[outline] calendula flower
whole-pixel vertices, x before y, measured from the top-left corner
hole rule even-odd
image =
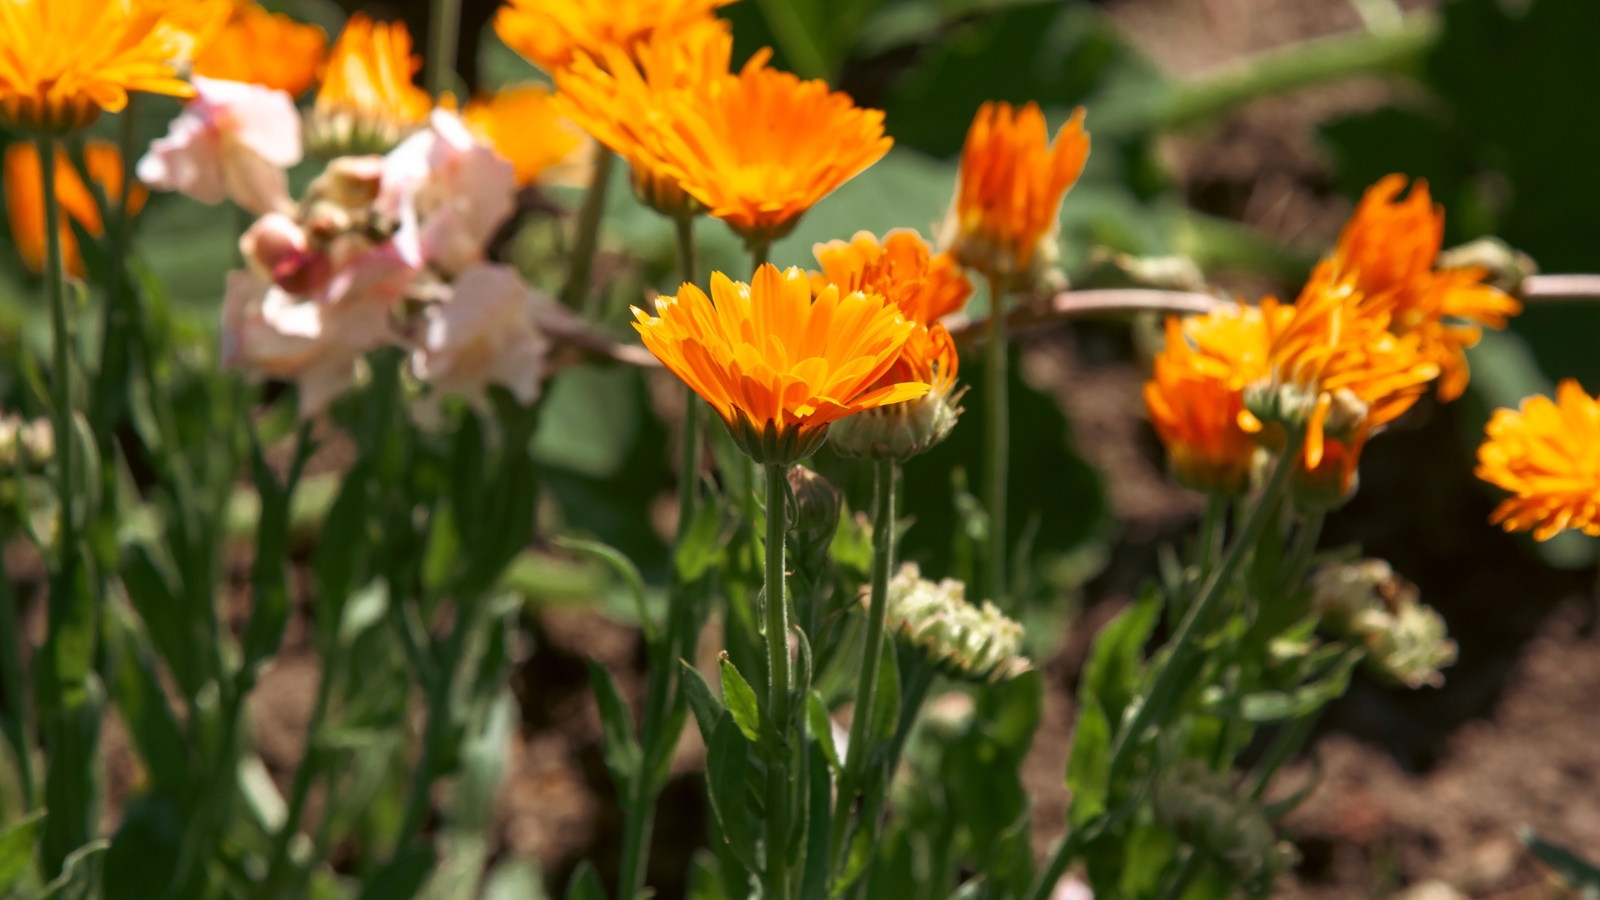
[[[230,17],[223,28],[205,43],[194,61],[193,74],[214,79],[250,83],[284,92],[297,98],[313,85],[326,55],[328,37],[319,26],[300,23],[281,13],[271,13],[249,0],[235,0]]]
[[[14,242],[25,265],[34,272],[42,272],[46,261],[46,216],[40,162],[36,144],[16,143],[6,147],[4,169],[7,210]],[[104,234],[104,223],[94,195],[84,183],[65,150],[58,147],[55,162],[56,196],[61,208],[60,231],[63,257],[68,273],[80,277],[84,274],[84,266],[70,221],[75,222],[91,236],[98,238]],[[123,167],[120,153],[114,143],[90,140],[84,146],[84,163],[88,174],[113,205],[121,202]],[[147,198],[145,189],[135,184],[130,192],[128,207],[130,214],[137,213]]]
[[[857,291],[880,294],[894,303],[915,326],[894,366],[882,377],[881,383],[920,382],[930,385],[930,391],[922,397],[865,411],[840,421],[831,432],[832,445],[843,455],[859,458],[906,460],[941,442],[954,426],[962,409],[957,405],[964,390],[955,390],[960,361],[953,339],[938,318],[963,306],[972,289],[960,267],[944,254],[934,256],[928,244],[913,230],[889,231],[881,245],[870,232],[858,232],[850,242],[836,241],[815,245],[814,253],[823,271],[812,275],[813,291],[832,285],[842,292]]]
[[[718,79],[698,90],[675,91],[665,102],[661,154],[661,169],[676,178],[684,190],[740,234],[751,248],[760,248],[789,233],[804,213],[829,193],[882,157],[893,142],[883,134],[883,112],[856,107],[847,94],[831,91],[823,80],[802,81],[794,75],[766,67],[767,51],[753,55],[738,75]]]
[[[377,207],[384,216],[400,223],[396,243],[413,265],[432,264],[448,277],[483,258],[487,243],[514,208],[515,180],[512,164],[474,136],[454,113],[442,109],[432,112],[428,128],[410,136],[384,158]]]
[[[140,181],[158,190],[179,191],[204,203],[214,204],[230,198],[245,210],[259,215],[290,206],[286,170],[301,161],[300,117],[290,96],[282,91],[244,82],[215,80],[197,75],[192,79],[198,95],[171,124],[167,135],[153,142],[136,169]]]
[[[1165,347],[1154,359],[1152,379],[1145,384],[1144,395],[1154,428],[1166,448],[1172,470],[1180,482],[1197,490],[1226,495],[1241,495],[1248,487],[1256,441],[1239,426],[1244,387],[1268,374],[1269,333],[1260,308],[1231,305],[1208,314],[1187,319],[1167,318]]]
[[[537,399],[546,370],[545,359],[551,343],[533,324],[532,295],[512,267],[482,263],[468,267],[452,282],[450,298],[427,308],[425,330],[420,344],[412,353],[412,367],[417,376],[435,388],[431,399],[452,393],[474,401],[481,401],[489,384],[504,386],[524,405]]]
[[[571,64],[580,52],[604,61],[608,49],[629,55],[658,32],[675,30],[709,18],[715,9],[734,0],[512,0],[495,16],[495,31],[507,45],[552,75]]]
[[[1389,309],[1386,303],[1369,300],[1348,280],[1333,281],[1327,268],[1318,269],[1293,307],[1284,307],[1269,297],[1260,304],[1270,339],[1268,358],[1270,373],[1246,388],[1239,424],[1270,446],[1281,443],[1284,431],[1304,431],[1303,464],[1309,487],[1326,486],[1329,500],[1347,495],[1365,439],[1409,409],[1439,373],[1439,365],[1420,350],[1418,335],[1398,336],[1389,331]],[[1334,470],[1323,465],[1330,438],[1338,444],[1340,465]]]
[[[470,130],[512,164],[517,186],[533,185],[548,169],[568,161],[584,142],[581,131],[557,112],[552,94],[544,86],[535,84],[507,89],[488,96],[475,98],[463,109],[461,117]]]
[[[1518,410],[1497,409],[1486,427],[1487,439],[1479,448],[1476,476],[1511,493],[1493,512],[1490,521],[1509,531],[1532,531],[1536,540],[1544,541],[1569,528],[1600,537],[1600,402],[1588,395],[1577,381],[1568,378],[1559,384],[1555,401],[1541,395],[1525,399]]]
[[[648,41],[639,44],[631,54],[618,47],[607,47],[599,59],[580,52],[569,66],[557,71],[558,107],[577,124],[628,162],[634,191],[645,204],[669,217],[698,212],[698,204],[688,196],[662,160],[662,132],[671,127],[667,97],[678,91],[702,96],[712,83],[727,79],[732,47],[731,26],[723,19],[707,18],[681,28],[658,32]]]
[[[1078,107],[1051,144],[1043,114],[1034,102],[1014,111],[1010,104],[989,102],[982,105],[966,137],[954,203],[942,229],[941,242],[961,262],[1016,290],[1030,285],[1040,270],[1054,263],[1058,253],[1055,237],[1062,198],[1080,176],[1090,150],[1089,134],[1083,130],[1085,111]]]
[[[635,327],[652,353],[716,410],[741,448],[759,463],[788,465],[816,451],[832,422],[866,409],[911,399],[928,392],[926,383],[904,383],[874,387],[895,362],[914,325],[881,296],[858,293],[842,294],[830,285],[813,300],[808,279],[797,267],[781,273],[772,265],[762,265],[749,285],[731,281],[721,273],[712,273],[711,299],[692,285],[684,284],[676,297],[657,298],[655,317],[635,307]]]
[[[192,87],[180,77],[178,67],[190,59],[200,32],[213,30],[227,8],[214,3],[169,4],[142,0],[8,0],[0,5],[0,112],[9,125],[32,132],[63,133],[88,126],[104,111],[117,112],[125,108],[130,90],[185,97],[192,96]]]
[[[1464,391],[1470,377],[1464,349],[1478,343],[1483,327],[1504,328],[1508,318],[1521,312],[1521,303],[1502,291],[1485,283],[1487,268],[1435,269],[1444,236],[1444,209],[1432,203],[1425,180],[1417,180],[1405,199],[1397,199],[1408,183],[1405,175],[1391,174],[1368,189],[1341,234],[1334,254],[1325,263],[1335,280],[1348,275],[1371,302],[1392,306],[1390,328],[1398,335],[1418,334],[1422,352],[1440,365],[1439,399],[1452,400]]]
[[[307,144],[313,152],[329,156],[353,153],[379,153],[387,151],[427,119],[433,104],[428,93],[413,83],[412,79],[421,66],[421,59],[412,55],[412,40],[403,23],[377,23],[361,13],[351,15],[332,50],[309,122]]]

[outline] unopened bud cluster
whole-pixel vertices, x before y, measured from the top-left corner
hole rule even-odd
[[[1292,845],[1278,841],[1271,825],[1258,805],[1234,791],[1229,773],[1215,771],[1191,758],[1169,768],[1158,777],[1153,795],[1153,808],[1158,821],[1214,861],[1248,883],[1270,884],[1274,876],[1294,863],[1296,855]]]
[[[1368,663],[1380,673],[1412,688],[1443,685],[1441,669],[1455,663],[1458,645],[1449,638],[1445,622],[1435,610],[1419,601],[1418,588],[1397,576],[1387,562],[1371,558],[1354,563],[1326,565],[1313,576],[1313,607],[1329,630],[1359,643],[1368,649]]]
[[[975,682],[997,682],[1007,680],[1027,671],[1031,665],[1022,654],[1023,626],[1002,614],[989,600],[976,607],[965,600],[965,586],[952,578],[937,582],[922,578],[916,563],[905,563],[889,582],[887,592],[887,626],[903,642],[918,650],[926,660],[947,676]],[[866,605],[869,597],[864,590],[861,601]]]

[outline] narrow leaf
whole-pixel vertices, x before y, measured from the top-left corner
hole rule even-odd
[[[596,697],[602,723],[602,746],[605,760],[618,792],[626,796],[639,773],[642,762],[642,752],[637,740],[630,711],[610,673],[591,658],[588,662],[591,684]]]
[[[728,709],[739,728],[750,742],[759,743],[761,731],[761,714],[756,694],[724,652],[720,660],[721,682]]]
[[[695,717],[704,743],[709,746],[718,719],[724,710],[721,700],[716,697],[700,672],[686,661],[680,660],[680,682],[689,706]]]
[[[756,817],[752,815],[747,798],[747,783],[750,767],[748,757],[750,743],[729,711],[723,711],[707,748],[707,777],[713,808],[721,825],[725,841],[740,863],[751,871],[758,871],[755,852]]]

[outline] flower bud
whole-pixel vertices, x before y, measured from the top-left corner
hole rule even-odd
[[[946,438],[963,411],[958,403],[967,388],[956,390],[934,390],[916,399],[869,409],[837,421],[831,428],[830,440],[835,451],[846,457],[879,460],[888,459],[903,462],[926,451]]]
[[[1510,246],[1500,238],[1487,236],[1439,253],[1436,266],[1441,269],[1486,269],[1488,283],[1508,293],[1515,293],[1525,277],[1539,273],[1539,266],[1529,255]]]
[[[1159,822],[1218,864],[1246,881],[1270,884],[1270,878],[1293,862],[1294,852],[1290,845],[1278,843],[1272,827],[1259,807],[1233,790],[1230,774],[1213,770],[1196,760],[1186,759],[1164,771],[1157,779],[1152,798],[1155,815]]]
[[[1313,607],[1330,631],[1362,644],[1368,650],[1367,664],[1381,675],[1412,688],[1443,685],[1444,678],[1439,670],[1456,662],[1457,644],[1447,636],[1447,626],[1437,611],[1419,602],[1418,588],[1396,575],[1385,560],[1367,559],[1355,563],[1326,565],[1313,576]]]
[[[805,466],[797,466],[790,469],[787,476],[796,503],[796,514],[791,533],[812,540],[820,540],[825,544],[830,541],[839,524],[842,499],[838,491],[822,476]]]
[[[964,584],[950,578],[937,583],[921,578],[918,565],[906,562],[888,584],[886,623],[901,642],[919,652],[927,662],[947,677],[980,683],[1006,681],[1032,668],[1022,653],[1023,626],[1003,615],[990,601],[977,607],[964,601]],[[869,603],[869,593],[864,587],[861,599],[864,606]]]

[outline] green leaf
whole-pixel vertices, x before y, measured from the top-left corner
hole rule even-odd
[[[48,884],[35,900],[92,900],[102,882],[102,869],[104,858],[109,846],[109,841],[101,839],[80,846],[65,857],[60,875]]]
[[[724,710],[722,702],[711,690],[700,672],[684,660],[680,660],[680,680],[681,688],[694,715],[704,743],[709,746],[717,722]]]
[[[45,814],[44,810],[38,810],[13,822],[0,831],[0,896],[5,895],[27,872],[33,863],[35,838]]]
[[[157,675],[155,663],[142,641],[126,608],[118,604],[109,604],[105,627],[115,652],[117,664],[110,687],[116,704],[129,726],[141,758],[149,770],[153,786],[175,798],[186,797],[193,782],[188,747]]]
[[[610,673],[592,658],[587,661],[592,688],[596,697],[602,723],[602,747],[605,760],[619,794],[626,795],[639,774],[642,763],[642,752],[637,740],[630,710]]]
[[[171,589],[165,576],[156,565],[144,547],[134,546],[129,548],[121,573],[123,583],[133,607],[138,613],[156,649],[165,661],[185,696],[192,698],[204,683],[205,677],[200,661],[198,637],[183,605]]]
[[[1074,732],[1066,773],[1066,783],[1072,794],[1069,819],[1074,827],[1079,827],[1104,811],[1109,790],[1109,769],[1112,735],[1110,726],[1098,702],[1092,698],[1085,698]]]
[[[1239,699],[1239,713],[1246,721],[1258,723],[1276,721],[1298,717],[1316,710],[1343,695],[1348,688],[1352,671],[1364,652],[1357,649],[1348,651],[1336,664],[1331,674],[1321,680],[1302,686],[1291,692],[1267,691],[1248,694]]]
[[[325,628],[341,621],[341,614],[353,586],[357,561],[367,541],[366,516],[370,463],[364,460],[354,466],[346,473],[338,495],[324,522],[313,559],[313,567],[318,593],[315,607],[318,618]]]
[[[344,605],[338,624],[337,638],[340,645],[347,648],[353,645],[357,639],[386,616],[391,600],[387,581],[379,577],[350,595],[349,599]]]
[[[596,871],[591,863],[585,858],[574,870],[568,882],[564,900],[607,900],[607,895]]]
[[[809,733],[817,743],[833,772],[838,775],[842,768],[833,737],[832,721],[822,697],[815,689],[807,694],[807,723]]]
[[[1541,839],[1530,830],[1524,828],[1518,833],[1521,840],[1537,857],[1554,871],[1573,889],[1581,893],[1585,900],[1600,898],[1600,867],[1581,858],[1567,849]]]
[[[565,369],[553,379],[541,403],[541,413],[531,447],[535,459],[542,464],[557,466],[594,478],[605,479],[620,472],[641,425],[638,408],[634,401],[634,375],[623,367],[611,368],[581,365]]]
[[[395,856],[375,872],[367,882],[358,896],[358,900],[408,900],[415,896],[435,863],[435,850],[431,844],[423,843],[398,850]]]
[[[163,791],[139,797],[125,809],[122,822],[112,839],[104,861],[104,900],[143,900],[159,893],[159,888],[168,884],[172,879],[180,853],[184,827],[183,810],[175,798]]]
[[[746,738],[753,743],[760,744],[762,716],[756,694],[724,652],[720,660],[721,679],[725,701],[735,723]]]
[[[725,511],[722,503],[710,502],[701,505],[687,530],[679,542],[674,556],[674,563],[680,582],[686,584],[697,580],[714,566],[720,565],[725,555],[725,547],[733,532],[725,527]]]
[[[750,744],[730,711],[723,711],[707,748],[707,775],[710,797],[726,843],[740,863],[749,871],[759,871],[756,864],[755,839],[758,826],[747,799],[750,767],[748,755]]]
[[[642,576],[631,560],[614,548],[601,542],[574,538],[560,537],[553,542],[561,548],[597,559],[608,565],[624,582],[634,603],[647,643],[654,643],[657,629],[648,609]]]
[[[808,747],[807,795],[808,807],[807,813],[806,844],[796,857],[806,860],[797,900],[826,900],[830,858],[827,850],[829,846],[832,809],[833,783],[830,773],[830,765],[837,765],[826,758],[819,741],[813,741]]]
[[[873,704],[870,739],[873,744],[887,742],[893,739],[899,725],[901,698],[901,686],[893,639],[884,641],[879,665],[876,693]]]
[[[1096,638],[1085,666],[1079,693],[1082,703],[1092,698],[1101,709],[1108,723],[1115,724],[1121,721],[1124,711],[1138,690],[1143,673],[1143,649],[1155,626],[1160,607],[1160,596],[1153,590],[1147,590],[1137,602],[1122,612],[1105,627]]]

